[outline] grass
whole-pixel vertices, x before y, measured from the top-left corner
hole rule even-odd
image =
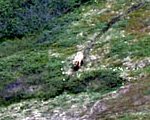
[[[150,43],[149,41],[150,37],[148,36],[146,36],[140,39],[135,43],[132,44],[132,40],[137,39],[133,36],[128,36],[124,38],[118,38],[111,41],[111,46],[112,44],[111,50],[109,56],[113,56],[117,54],[119,57],[120,58],[124,58],[128,56],[129,54],[132,57],[146,57],[150,56]]]
[[[123,80],[117,76],[120,74],[108,69],[87,73],[83,73],[80,78],[75,77],[73,78],[69,78],[63,75],[61,69],[64,65],[60,62],[65,60],[69,57],[76,52],[76,45],[83,45],[87,41],[89,36],[95,34],[93,33],[98,32],[104,28],[106,24],[114,14],[111,14],[111,11],[105,12],[101,14],[97,12],[104,8],[105,2],[99,0],[99,3],[95,3],[84,5],[77,9],[58,18],[53,19],[49,24],[45,26],[44,30],[33,34],[27,35],[20,39],[15,37],[13,40],[7,39],[3,39],[0,45],[0,80],[2,81],[0,85],[0,94],[2,101],[6,98],[11,99],[12,103],[18,99],[38,98],[47,99],[54,97],[61,94],[65,91],[72,93],[89,92],[98,92],[105,93],[115,89],[120,86]],[[131,41],[137,37],[135,34],[124,37],[114,38],[109,42],[107,40],[107,44],[111,44],[110,53],[105,57],[111,58],[116,55],[121,59],[129,55],[139,57],[144,57],[150,55],[150,47],[149,36],[142,37],[135,43],[128,45]],[[113,29],[121,30],[125,28],[130,32],[129,28],[130,21],[126,20],[122,20],[117,24],[113,26]],[[20,86],[18,86],[19,91],[12,88],[8,90],[8,86],[12,86],[18,82],[19,81]],[[118,4],[114,4],[112,9],[116,11],[123,8],[119,8],[121,0]],[[52,53],[57,53],[60,55],[57,57],[49,55],[49,51],[52,51]],[[115,36],[119,36],[119,32],[113,35]],[[102,43],[97,49],[102,46],[106,43]],[[128,1],[125,8],[130,5]],[[64,83],[63,79],[67,79]],[[89,11],[92,14],[88,15]],[[17,97],[13,99],[12,98],[13,96]],[[135,15],[136,18],[140,16]],[[94,10],[98,10],[95,13]],[[31,93],[31,88],[33,89]],[[92,13],[90,10],[93,10]]]
[[[48,99],[49,97],[53,97],[60,94],[64,91],[64,83],[62,80],[66,77],[62,73],[61,68],[63,67],[61,61],[67,57],[75,52],[75,46],[78,44],[82,44],[82,42],[86,40],[87,34],[95,30],[93,27],[91,27],[82,20],[82,14],[81,16],[82,9],[91,9],[91,6],[83,6],[77,10],[74,11],[59,18],[55,19],[48,24],[45,28],[45,30],[39,33],[26,36],[21,39],[16,38],[13,40],[5,39],[1,42],[0,47],[0,71],[2,84],[0,84],[1,95],[1,99],[12,99],[12,101],[16,101],[18,99],[22,98],[24,99],[32,97],[37,97],[45,99]],[[57,57],[51,57],[48,53],[51,49],[53,53],[54,52],[58,53],[63,56]],[[17,91],[14,90],[14,87],[8,89],[7,85],[8,86],[13,86],[19,81],[20,86],[17,86],[19,90]],[[77,38],[77,35],[82,31],[86,32],[85,36]],[[79,23],[79,26],[74,26],[72,21]],[[30,92],[30,88],[34,87],[37,86],[33,92]],[[15,99],[11,97],[16,96]],[[97,4],[97,7],[101,6]],[[80,31],[79,29],[80,26]]]
[[[63,74],[61,69],[67,64],[66,59],[76,53],[77,51],[76,45],[84,45],[90,36],[101,31],[112,17],[116,15],[118,10],[126,9],[135,1],[127,0],[119,0],[117,1],[112,1],[112,8],[104,13],[98,14],[101,9],[104,9],[106,5],[106,1],[98,1],[98,3],[85,4],[74,10],[60,17],[54,19],[46,25],[43,31],[39,31],[36,33],[26,35],[22,38],[7,39],[0,40],[0,97],[0,119],[22,119],[33,114],[29,111],[37,110],[41,115],[46,116],[53,115],[53,110],[71,111],[73,106],[77,107],[78,111],[83,110],[79,108],[85,106],[89,109],[95,102],[100,100],[106,93],[106,101],[109,109],[106,113],[106,118],[122,120],[140,120],[142,119],[149,120],[149,111],[147,112],[149,105],[145,104],[134,106],[133,103],[136,102],[135,98],[139,98],[136,100],[145,100],[144,98],[150,95],[149,82],[149,77],[147,80],[137,77],[142,74],[148,76],[150,72],[150,67],[148,66],[140,69],[128,71],[129,76],[134,77],[139,79],[127,83],[131,85],[131,91],[116,98],[111,99],[107,98],[107,93],[115,91],[126,82],[120,75],[125,69],[123,65],[123,59],[129,56],[134,60],[142,60],[145,58],[150,57],[150,43],[149,30],[142,31],[149,23],[149,12],[148,14],[149,9],[148,5],[137,11],[129,15],[130,18],[125,18],[118,22],[102,36],[98,38],[91,54],[95,54],[100,56],[100,60],[95,62],[92,67],[97,69],[83,72],[77,72],[73,78]],[[132,109],[135,113],[131,114],[129,113]],[[139,108],[142,112],[137,112]],[[112,13],[113,9],[115,13]],[[66,63],[63,64],[62,61]]]

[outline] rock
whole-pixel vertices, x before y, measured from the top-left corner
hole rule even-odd
[[[92,107],[90,113],[92,115],[97,113],[98,114],[99,114],[107,110],[108,107],[107,106],[105,102],[103,101],[97,101]]]
[[[120,94],[124,94],[128,92],[129,92],[129,90],[131,86],[132,85],[128,85],[121,87],[118,92]]]

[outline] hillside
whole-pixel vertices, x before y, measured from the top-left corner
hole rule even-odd
[[[0,3],[1,10],[0,25],[0,107],[0,120],[149,120],[150,116],[150,29],[150,0],[138,0],[134,1],[130,0],[60,0],[56,1],[51,0],[24,0],[20,1],[2,0]],[[72,71],[72,61],[78,51],[83,51],[84,55],[83,64],[80,69],[76,71]]]

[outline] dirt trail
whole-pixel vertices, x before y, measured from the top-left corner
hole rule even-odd
[[[103,28],[100,33],[95,36],[91,41],[90,39],[89,45],[88,43],[87,47],[85,47],[84,52],[85,60],[89,55],[90,49],[93,47],[98,37],[99,38],[100,37],[110,29],[114,24],[118,22],[122,19],[124,18],[129,14],[141,8],[145,5],[146,2],[141,2],[135,5],[133,5],[129,8],[128,9],[128,10],[123,13],[116,16],[111,19],[106,25],[107,26]]]
[[[143,7],[147,2],[143,1],[145,2],[140,2],[136,4],[132,5],[124,12],[113,17],[106,25],[99,33],[94,35],[93,38],[91,38],[82,50],[83,52],[84,58],[83,60],[84,62],[82,66],[85,67],[88,63],[89,61],[88,60],[90,59],[89,56],[91,49],[94,47],[95,43],[98,39],[99,38],[105,33],[115,24],[126,17],[131,13]],[[72,59],[74,58],[68,59],[69,61],[67,63],[69,62],[69,66],[64,69],[64,71],[68,71],[66,72],[64,72],[68,75],[74,76],[76,73],[80,68],[78,70],[74,70],[74,67],[72,67]],[[84,71],[83,69],[82,71]]]

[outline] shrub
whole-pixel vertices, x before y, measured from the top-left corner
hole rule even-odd
[[[66,85],[66,89],[67,89],[72,92],[75,93],[81,92],[84,91],[97,91],[102,92],[113,89],[121,85],[123,81],[123,79],[119,77],[119,73],[115,71],[109,70],[99,70],[97,71],[89,72],[82,75],[81,76],[80,78],[72,78],[67,81]]]
[[[75,7],[76,7],[85,2],[89,0],[86,0],[43,0],[21,0],[23,1],[17,0],[4,0],[0,1],[0,15],[1,13],[0,22],[0,38],[7,37],[12,38],[17,37],[21,37],[27,34],[28,33],[32,33],[36,31],[44,28],[47,23],[55,17],[57,17],[70,11]]]

